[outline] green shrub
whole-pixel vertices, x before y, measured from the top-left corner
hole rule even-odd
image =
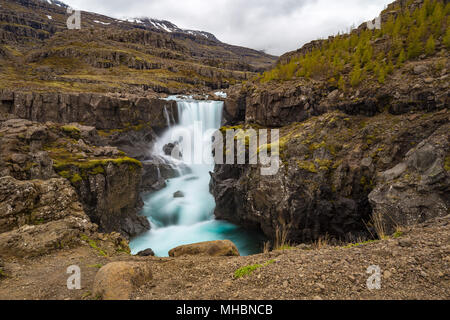
[[[72,184],[74,184],[78,182],[83,180],[81,176],[78,174],[74,174],[70,180]]]
[[[408,59],[412,59],[416,58],[422,54],[422,44],[419,39],[419,36],[416,29],[411,29],[411,36],[409,40],[408,41],[407,55]]]
[[[450,28],[447,28],[447,30],[443,39],[443,42],[447,49],[450,49]]]
[[[356,65],[350,75],[350,83],[352,87],[357,87],[360,83],[362,79],[362,71],[359,65]]]
[[[425,49],[425,53],[428,55],[433,55],[435,51],[435,41],[432,34],[431,34],[426,43]]]

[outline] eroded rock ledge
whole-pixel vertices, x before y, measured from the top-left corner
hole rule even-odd
[[[217,202],[216,217],[249,227],[261,229],[268,237],[275,239],[277,230],[288,228],[288,240],[295,242],[310,242],[327,236],[353,241],[359,238],[368,238],[377,234],[371,220],[374,213],[381,216],[386,232],[394,232],[396,227],[418,223],[434,217],[448,214],[450,203],[449,195],[450,181],[449,109],[444,109],[436,112],[393,115],[387,112],[372,117],[362,116],[351,116],[337,111],[331,112],[280,128],[280,166],[279,172],[272,176],[261,176],[260,166],[217,165],[212,175],[211,190]]]
[[[113,147],[107,147],[89,144],[89,140],[96,140],[98,136],[95,128],[78,125],[62,125],[48,122],[44,124],[22,119],[10,119],[0,123],[0,176],[8,176],[25,182],[32,179],[37,179],[45,181],[54,178],[65,178],[70,184],[72,189],[76,194],[89,221],[98,224],[102,232],[111,232],[116,231],[129,238],[149,229],[149,222],[143,217],[139,217],[137,213],[141,205],[140,192],[142,169],[142,164],[137,160],[128,157],[121,151]],[[13,194],[2,194],[2,201],[11,205]],[[37,200],[43,197],[29,188],[22,188],[25,194],[33,191]],[[56,206],[51,212],[57,213],[62,209]],[[17,226],[8,221],[9,228]],[[22,219],[16,213],[15,219]],[[26,197],[23,193],[19,197]],[[58,200],[53,199],[55,205]]]
[[[156,98],[137,97],[121,98],[107,95],[84,93],[60,93],[18,92],[7,90],[0,90],[0,113],[7,113],[12,114],[20,118],[43,123],[49,121],[59,123],[66,123],[77,122],[84,125],[94,127],[100,130],[117,130],[145,124],[151,125],[153,129],[164,129],[168,125],[164,109],[168,112],[170,117],[176,120],[178,116],[176,102],[163,100]]]
[[[436,72],[436,66],[441,60],[437,57],[408,63],[404,67],[395,70],[394,74],[382,85],[369,83],[357,89],[350,89],[344,92],[324,81],[301,79],[283,82],[266,83],[250,82],[244,85],[238,85],[228,89],[228,97],[225,102],[224,116],[228,124],[232,125],[240,122],[252,123],[267,127],[279,127],[306,120],[311,117],[338,110],[350,115],[359,115],[372,116],[386,111],[394,115],[398,115],[413,112],[431,112],[445,109],[450,103],[450,98],[448,88],[448,69]],[[450,67],[447,56],[446,68]]]

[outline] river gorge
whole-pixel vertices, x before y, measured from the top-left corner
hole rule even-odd
[[[233,224],[215,219],[214,212],[216,205],[214,198],[209,189],[210,173],[214,170],[214,166],[211,145],[212,133],[220,128],[222,121],[223,101],[200,101],[194,100],[189,97],[169,97],[168,100],[176,100],[178,109],[179,123],[172,123],[175,121],[167,116],[169,129],[158,139],[153,147],[153,155],[159,157],[178,171],[180,176],[168,180],[164,189],[144,195],[144,207],[141,214],[147,217],[151,225],[151,230],[136,237],[129,243],[133,254],[148,248],[152,249],[157,256],[168,256],[168,250],[181,245],[214,240],[231,240],[238,248],[241,255],[248,255],[261,252],[265,237],[255,231],[247,230]],[[165,146],[180,142],[181,156],[177,159],[164,152]],[[191,161],[199,153],[204,153],[207,161]],[[182,135],[185,139],[186,144],[179,141]]]

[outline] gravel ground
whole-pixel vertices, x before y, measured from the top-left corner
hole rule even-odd
[[[3,261],[4,271],[8,276],[0,278],[0,299],[94,299],[91,293],[93,281],[98,267],[112,261],[123,260],[146,261],[152,265],[153,280],[133,293],[133,299],[181,300],[188,299],[289,299],[450,299],[450,215],[405,231],[401,237],[350,247],[326,246],[307,250],[305,246],[292,249],[245,257],[209,258],[192,257],[186,258],[146,258],[126,256],[106,257],[99,256],[98,252],[87,246],[57,252],[40,258],[25,260]],[[67,266],[80,265],[82,274],[82,290],[68,290],[66,284],[68,276],[66,272]],[[367,272],[368,266],[377,265],[381,270],[381,289],[368,290],[367,281],[370,276]],[[237,269],[254,264],[266,265],[236,280],[234,274]]]

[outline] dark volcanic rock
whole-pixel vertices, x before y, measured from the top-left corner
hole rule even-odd
[[[435,74],[422,74],[410,73],[405,77],[408,70],[397,70],[395,74],[387,80],[386,84],[382,86],[367,84],[357,89],[352,89],[345,91],[339,90],[324,81],[307,81],[303,79],[298,79],[291,81],[272,83],[261,83],[257,82],[249,83],[244,86],[237,86],[228,90],[228,97],[225,101],[224,114],[227,126],[243,122],[252,123],[267,127],[279,127],[306,120],[311,117],[338,110],[350,115],[357,115],[374,116],[386,111],[394,115],[399,115],[411,112],[433,112],[447,108],[450,103],[450,97],[446,80],[449,77],[445,68],[443,74],[437,78]],[[432,70],[434,65],[432,61],[415,62],[412,66],[426,70]],[[427,77],[431,75],[435,77]]]
[[[182,191],[178,191],[174,193],[174,198],[184,198],[185,196],[183,192]]]
[[[408,224],[415,219],[419,220],[441,215],[448,207],[448,171],[443,170],[444,157],[448,161],[448,109],[431,114],[394,116],[387,114],[378,115],[370,118],[359,116],[350,117],[344,114],[335,112],[312,118],[304,122],[281,128],[279,170],[277,174],[270,176],[261,175],[261,165],[216,165],[210,187],[217,203],[215,214],[218,219],[224,219],[251,228],[259,228],[270,238],[275,239],[277,229],[289,229],[288,240],[295,242],[313,241],[328,236],[352,241],[370,236],[374,231],[367,227],[374,211],[386,216],[395,210],[395,221]],[[392,181],[384,184],[376,179],[382,173]],[[386,171],[403,164],[405,157],[409,159],[402,169]],[[386,197],[392,187],[398,195],[392,198]],[[413,171],[423,170],[420,176],[406,167],[417,168]],[[394,180],[405,174],[405,183]],[[427,138],[432,140],[433,147],[428,146]],[[417,149],[411,150],[415,144]]]
[[[375,214],[379,215],[385,226],[387,232],[393,233],[397,226],[413,226],[436,217],[448,216],[450,204],[450,146],[449,142],[450,124],[441,126],[434,134],[407,153],[403,161],[393,168],[379,174],[377,187],[368,195]]]
[[[119,131],[113,132],[102,139],[103,144],[116,147],[130,156],[141,161],[145,161],[151,158],[150,154],[154,143],[156,139],[156,135],[152,128],[148,127],[145,127],[138,130],[131,130]]]
[[[21,118],[39,122],[45,122],[50,121],[60,123],[76,122],[102,130],[115,130],[150,123],[155,130],[166,129],[167,123],[165,109],[171,118],[178,119],[178,113],[175,101],[145,98],[117,98],[104,95],[83,93],[78,94],[62,93],[26,93],[3,90],[0,94],[0,113],[8,113],[13,114]]]
[[[223,116],[227,124],[233,124],[245,121],[246,103],[246,94],[245,90],[242,86],[236,85],[238,86],[234,86],[228,91],[227,98],[224,103],[224,109]]]
[[[137,256],[146,257],[151,256],[155,256],[155,254],[153,250],[149,248],[149,249],[144,250],[139,252],[138,254],[137,252]]]
[[[164,158],[156,156],[152,156],[152,159],[147,161],[143,162],[143,170],[142,183],[141,187],[144,192],[160,190],[166,186],[166,180],[178,177],[188,174],[192,171],[186,166],[176,167],[170,162]]]
[[[146,218],[137,214],[142,204],[140,196],[140,189],[142,169],[136,166],[132,167],[128,164],[117,165],[112,162],[104,166],[104,173],[96,174],[89,174],[87,178],[74,185],[83,204],[84,209],[94,223],[98,224],[103,232],[110,232],[117,231],[129,238],[133,237],[145,231],[150,229],[150,224]]]

